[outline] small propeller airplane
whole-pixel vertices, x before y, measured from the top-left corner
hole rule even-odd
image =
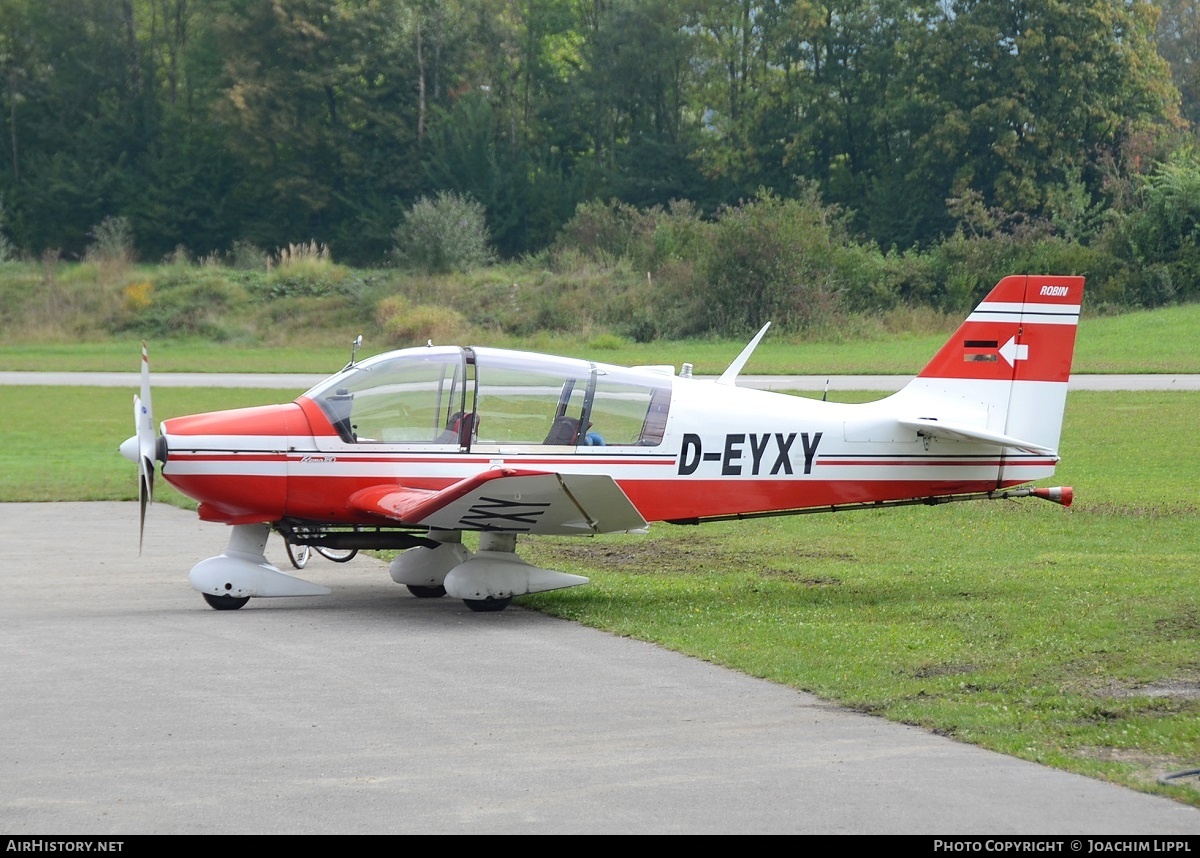
[[[846,404],[736,387],[736,378],[766,331],[765,326],[717,380],[701,380],[669,367],[621,367],[525,352],[479,347],[413,347],[357,361],[358,340],[347,367],[290,403],[170,418],[155,435],[146,349],[143,345],[140,395],[134,397],[136,434],[121,445],[121,453],[138,464],[142,533],[156,469],[182,493],[198,501],[199,518],[232,526],[227,549],[191,568],[190,582],[216,610],[240,609],[251,597],[322,595],[331,591],[270,565],[263,552],[272,529],[290,544],[332,551],[404,549],[390,565],[391,578],[421,598],[451,595],[477,611],[502,611],[515,596],[584,584],[588,578],[533,566],[515,555],[521,535],[583,535],[644,532],[650,522],[688,524],[779,515],[1033,496],[1070,506],[1073,489],[1025,485],[1054,474],[1084,283],[1083,277],[1019,275],[1002,278],[914,380],[898,392],[874,403]],[[472,553],[462,542],[463,531],[479,532],[478,550]]]

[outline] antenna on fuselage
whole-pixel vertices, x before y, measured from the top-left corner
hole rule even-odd
[[[734,385],[736,378],[767,331],[771,323],[767,322],[750,342],[717,380],[717,384]]]
[[[356,365],[356,354],[360,349],[363,343],[363,337],[360,333],[352,343],[352,350],[351,359],[344,369],[348,369]]]

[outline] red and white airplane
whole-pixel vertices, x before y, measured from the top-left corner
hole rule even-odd
[[[167,419],[155,437],[145,351],[140,396],[134,396],[137,434],[121,445],[122,454],[139,464],[143,527],[157,459],[165,479],[199,504],[200,519],[233,526],[227,550],[194,566],[189,581],[217,609],[239,609],[249,598],[327,594],[330,590],[281,571],[265,560],[264,547],[273,529],[292,544],[329,549],[406,548],[391,564],[391,577],[421,598],[452,594],[476,610],[502,610],[514,596],[586,583],[587,578],[532,566],[515,555],[517,536],[642,532],[650,522],[685,523],[947,501],[1035,496],[1070,505],[1070,488],[1014,488],[1054,473],[1084,283],[1081,277],[1021,275],[1003,278],[912,382],[880,402],[844,404],[742,388],[734,383],[766,327],[715,382],[675,374],[672,367],[624,368],[574,359],[481,347],[413,347],[355,362],[290,403]],[[480,532],[478,552],[462,545],[462,531]]]

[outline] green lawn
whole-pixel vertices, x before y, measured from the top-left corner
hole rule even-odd
[[[1070,394],[1059,471],[1052,483],[1074,485],[1078,499],[1072,510],[1038,502],[985,503],[760,520],[689,528],[656,525],[649,537],[528,541],[524,554],[530,561],[592,577],[590,586],[524,598],[542,611],[659,644],[867,711],[1025,758],[1200,803],[1194,777],[1189,786],[1159,787],[1156,776],[1200,765],[1200,668],[1195,649],[1200,626],[1200,455],[1191,438],[1200,409],[1200,394],[1080,392]]]

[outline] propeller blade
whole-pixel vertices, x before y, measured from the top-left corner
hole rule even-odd
[[[141,477],[147,484],[150,500],[152,500],[157,440],[155,436],[151,420],[145,407],[139,397],[135,395],[134,399],[135,407],[137,450],[137,458]]]
[[[150,473],[153,473],[153,462],[156,457],[156,436],[153,418],[149,374],[148,354],[146,344],[143,340],[141,363],[141,388],[140,397],[135,399],[137,412],[135,416],[135,429],[138,439],[139,458],[150,460]],[[153,481],[152,475],[149,483],[152,491]]]
[[[153,501],[155,462],[157,455],[157,439],[153,418],[149,374],[148,349],[143,340],[141,359],[141,386],[140,395],[134,395],[135,434],[139,475],[139,500],[140,514],[139,537],[139,554],[144,542],[144,528],[147,505]]]
[[[139,556],[142,552],[144,541],[144,529],[147,505],[152,495],[152,480],[153,468],[152,463],[148,463],[143,458],[139,467],[139,502],[140,512],[139,533]],[[148,482],[146,468],[147,464],[151,465],[149,472],[151,476]]]

